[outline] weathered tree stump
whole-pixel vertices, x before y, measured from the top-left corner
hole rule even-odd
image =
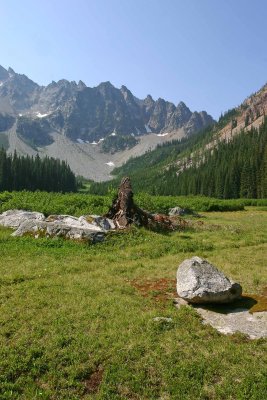
[[[123,229],[134,223],[142,225],[148,225],[148,215],[142,210],[137,207],[134,203],[133,198],[133,193],[130,178],[124,177],[121,182],[118,193],[111,206],[108,212],[105,216],[113,220],[115,224],[119,229]]]
[[[154,228],[160,227],[164,229],[168,229],[172,230],[173,226],[171,220],[167,216],[158,214],[153,215],[143,210],[136,205],[135,204],[133,198],[133,193],[131,184],[129,176],[122,179],[118,192],[118,193],[105,217],[109,218],[113,220],[117,228],[122,229],[126,228],[134,223],[138,225],[147,227]]]

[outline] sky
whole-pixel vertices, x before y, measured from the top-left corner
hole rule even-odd
[[[205,110],[217,119],[220,114],[237,105],[267,82],[267,31],[266,27],[267,15],[267,0],[74,0],[0,0],[1,13],[0,36],[0,65],[6,68],[10,66],[18,73],[23,73],[39,84],[44,85],[63,78],[76,81],[83,80],[89,87],[97,86],[100,82],[109,81],[116,87],[127,86],[136,97],[144,98],[150,93],[155,100],[160,97],[177,104],[183,100],[192,111]]]

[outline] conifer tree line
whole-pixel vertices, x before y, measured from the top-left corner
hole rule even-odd
[[[228,142],[224,141],[220,142],[212,151],[207,151],[204,156],[205,160],[195,160],[190,168],[186,168],[179,172],[174,166],[165,173],[163,189],[157,188],[158,194],[193,195],[197,194],[220,198],[267,198],[267,117],[264,122],[258,129],[253,128],[248,132],[243,131]]]
[[[41,190],[51,192],[73,192],[77,191],[77,185],[75,176],[66,162],[54,158],[46,157],[41,159],[38,154],[36,157],[24,156],[18,156],[16,152],[12,155],[8,155],[3,148],[0,151],[0,191],[6,190],[10,191],[14,190],[18,191],[23,190],[30,190],[28,191]]]

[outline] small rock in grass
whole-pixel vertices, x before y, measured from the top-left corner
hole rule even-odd
[[[242,289],[241,285],[230,280],[220,271],[206,260],[199,257],[192,257],[194,258],[184,260],[177,269],[177,292],[180,297],[186,300],[190,303],[198,303],[202,304],[207,303],[229,303],[239,298],[242,294]]]
[[[181,216],[185,215],[185,210],[182,208],[178,206],[175,207],[170,209],[168,214],[170,215],[168,216],[174,216],[176,215]]]
[[[171,216],[180,216],[191,215],[195,217],[200,217],[202,216],[196,213],[192,210],[188,208],[182,208],[178,206],[175,207],[170,209],[168,215]]]
[[[159,322],[166,322],[168,323],[172,322],[172,318],[164,317],[156,317],[152,319],[154,320],[152,321]]]

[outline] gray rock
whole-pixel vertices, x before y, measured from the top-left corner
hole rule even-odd
[[[17,230],[11,236],[20,236],[29,235],[36,238],[43,237],[61,237],[74,240],[87,240],[95,243],[103,240],[106,232],[115,229],[113,221],[107,218],[95,215],[90,215],[82,216],[78,218],[70,215],[51,215],[46,218],[42,213],[36,212],[30,212],[22,210],[10,210],[0,214],[0,225],[7,226]]]
[[[89,215],[85,216],[81,216],[79,219],[79,221],[85,221],[89,222],[102,230],[106,231],[113,230],[116,228],[114,223],[111,219],[104,217],[96,215]]]
[[[196,309],[203,319],[203,323],[211,325],[221,333],[226,334],[232,334],[238,332],[240,332],[246,335],[251,339],[267,338],[267,312],[259,312],[252,314],[247,310],[241,308],[237,308],[227,313],[221,313],[211,310],[199,307]]]
[[[173,319],[168,317],[155,317],[154,316],[153,321],[158,322],[164,322],[169,323],[173,321]]]
[[[230,280],[214,266],[207,261],[199,257],[193,257],[182,262],[179,267],[177,273],[177,292],[180,297],[192,303],[228,303],[238,298],[242,295],[242,286]]]
[[[178,206],[175,207],[170,209],[169,212],[169,216],[173,216],[177,215],[180,216],[185,214],[185,210],[182,208]]]
[[[182,208],[178,206],[175,207],[170,209],[168,214],[170,215],[168,216],[181,216],[190,215],[196,217],[202,217],[201,215],[188,208]]]
[[[103,229],[94,222],[94,216],[82,216],[78,218],[70,215],[50,215],[50,216],[46,218],[46,222],[52,222],[58,225],[61,225],[75,228],[88,229],[92,231],[103,231]]]
[[[246,335],[251,339],[267,338],[267,311],[251,313],[249,307],[250,306],[243,306],[232,304],[212,306],[210,305],[206,305],[192,304],[192,306],[202,318],[202,323],[206,325],[210,325],[222,334],[233,334],[239,332]],[[174,300],[175,307],[180,308],[188,305],[188,302],[180,298]]]
[[[14,228],[18,228],[23,222],[31,220],[41,221],[45,220],[45,218],[44,214],[37,212],[31,212],[22,210],[18,210],[14,209],[15,210],[10,210],[3,212],[0,216],[0,225],[7,227]]]
[[[97,230],[68,225],[62,223],[31,220],[29,220],[22,223],[15,232],[13,232],[12,236],[21,236],[28,235],[32,236],[36,238],[45,237],[62,237],[67,239],[78,240],[83,240],[90,241],[94,243],[99,242],[104,240],[105,232]]]

